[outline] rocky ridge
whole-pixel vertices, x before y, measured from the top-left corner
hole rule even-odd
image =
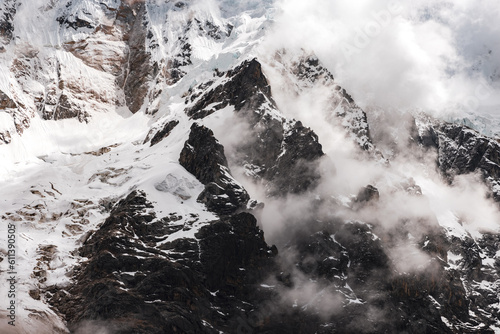
[[[61,49],[11,42],[26,37],[22,29],[16,30],[16,0],[3,3],[0,26],[8,61],[10,85],[0,84],[0,109],[13,124],[0,132],[4,150],[25,138],[41,122],[54,125],[93,126],[119,109],[127,112],[131,134],[119,143],[37,156],[36,164],[51,171],[49,183],[40,174],[16,176],[37,184],[23,191],[28,201],[20,208],[15,196],[1,220],[19,222],[23,240],[35,240],[41,234],[43,242],[34,251],[35,260],[23,258],[28,274],[23,279],[29,316],[48,326],[46,332],[74,332],[106,330],[116,333],[252,333],[361,333],[398,332],[421,333],[494,332],[498,326],[498,233],[490,232],[456,234],[467,224],[466,217],[454,227],[443,226],[442,219],[432,211],[421,186],[404,175],[384,188],[384,183],[367,184],[345,199],[318,188],[335,169],[324,170],[324,161],[329,158],[335,166],[336,156],[325,156],[324,145],[314,130],[289,116],[273,96],[277,72],[292,94],[324,93],[323,117],[356,146],[356,152],[367,165],[378,162],[377,141],[372,137],[367,116],[315,56],[280,50],[270,58],[241,55],[237,39],[250,29],[238,19],[231,20],[187,2],[113,1],[82,1],[52,2],[38,9],[56,28],[63,41]],[[419,154],[437,153],[436,166],[450,183],[460,174],[479,173],[497,199],[498,167],[498,142],[458,125],[418,118],[406,139]],[[270,222],[265,209],[295,198],[300,210],[290,210],[276,247],[267,243],[261,228],[288,213],[276,211]],[[398,213],[394,226],[383,222],[393,218],[382,214],[388,198],[418,202],[420,211],[417,215]],[[239,139],[224,148],[222,131],[209,128],[225,116],[245,125]],[[403,267],[400,260],[422,257],[419,268]],[[254,186],[263,188],[264,198],[252,199]],[[16,193],[20,189],[6,186],[6,192]],[[227,53],[212,51],[227,46]],[[379,164],[389,174],[389,164]],[[114,132],[127,132],[116,125]]]

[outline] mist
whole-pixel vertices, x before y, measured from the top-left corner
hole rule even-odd
[[[199,121],[213,130],[217,139],[223,144],[232,174],[255,200],[265,204],[252,211],[265,234],[266,243],[278,246],[277,270],[260,285],[278,296],[269,313],[299,309],[311,311],[326,321],[345,310],[346,304],[369,303],[375,289],[363,288],[373,282],[390,283],[394,277],[410,277],[440,274],[439,270],[446,266],[446,249],[438,265],[438,250],[425,248],[431,236],[479,239],[484,232],[499,232],[500,212],[481,176],[476,174],[456,176],[453,180],[445,179],[437,167],[437,152],[423,147],[414,139],[415,116],[421,111],[446,120],[480,115],[487,123],[493,112],[500,111],[500,27],[500,8],[495,0],[417,0],[410,3],[401,0],[389,2],[361,0],[355,2],[315,0],[310,1],[276,0],[272,26],[254,51],[270,84],[277,107],[287,119],[299,120],[317,134],[325,155],[310,166],[320,177],[318,184],[301,194],[270,195],[268,184],[242,164],[241,146],[251,146],[257,139],[254,128],[228,106]],[[280,50],[285,50],[291,62],[297,57],[315,55],[367,114],[373,146],[365,151],[334,114],[336,87],[318,82],[302,86],[293,81],[276,59]],[[43,19],[61,30],[52,36],[32,23],[39,19],[30,7],[21,6],[15,19],[24,30],[18,31],[20,42],[27,36],[38,44],[33,47],[60,46],[67,35],[52,16]],[[355,230],[374,245],[370,256],[382,258],[383,269],[367,273],[357,286],[349,286],[347,274],[364,268],[352,269],[347,247],[363,249],[357,242]],[[238,3],[228,0],[194,1],[191,6],[201,6],[216,17],[221,16],[230,20],[232,15],[246,11],[255,16],[264,15],[272,4],[273,0],[254,0]],[[75,334],[110,334],[124,330],[119,325],[98,321],[88,321],[75,325]],[[357,320],[388,317],[389,307],[371,308]],[[162,93],[175,111],[180,98],[166,95],[186,87],[181,80],[178,88]],[[338,272],[319,273],[318,267],[323,261]],[[250,55],[232,54],[236,46],[227,51],[227,56],[244,58]],[[31,0],[34,7],[48,6],[43,0]],[[145,0],[122,0],[131,6]],[[197,78],[190,74],[186,78],[204,80],[204,75]],[[217,3],[224,3],[224,10],[215,8]],[[151,120],[161,120],[161,112]],[[360,268],[367,263],[358,261]]]
[[[315,167],[322,176],[318,186],[307,193],[276,198],[267,196],[265,184],[248,177],[243,168],[232,165],[242,141],[252,137],[252,129],[238,116],[230,114],[208,123],[224,146],[232,172],[253,198],[266,203],[262,211],[256,213],[268,243],[277,245],[280,252],[280,263],[294,278],[293,288],[278,290],[283,305],[297,304],[316,310],[321,316],[328,317],[342,310],[344,299],[336,290],[331,292],[324,282],[316,281],[296,268],[300,255],[292,246],[294,238],[322,230],[330,222],[341,225],[350,223],[365,224],[374,238],[380,242],[395,274],[424,275],[438,275],[434,255],[423,249],[428,235],[446,235],[452,229],[461,231],[460,237],[479,237],[481,232],[498,232],[500,217],[498,205],[488,196],[489,191],[478,175],[457,176],[450,185],[437,168],[437,152],[421,147],[415,139],[415,111],[424,110],[445,118],[459,91],[481,93],[495,89],[496,79],[487,76],[488,68],[472,69],[467,55],[461,54],[452,29],[430,15],[424,23],[412,17],[416,9],[403,6],[390,7],[394,16],[388,25],[397,25],[380,32],[380,40],[374,39],[361,54],[346,58],[339,47],[349,32],[347,23],[328,21],[328,16],[361,24],[373,12],[387,10],[364,1],[367,7],[335,4],[316,6],[295,4],[289,8],[285,4],[277,21],[277,29],[262,46],[259,57],[279,110],[287,117],[299,120],[317,134],[326,154]],[[343,86],[367,112],[371,135],[375,148],[369,152],[362,150],[339,122],[332,121],[331,87],[319,83],[306,87],[297,86],[284,72],[275,55],[284,49],[290,59],[306,55],[316,54],[320,62],[334,74],[336,82]],[[379,197],[365,202],[358,200],[360,192],[368,185],[376,187]],[[293,21],[295,33],[284,30]],[[403,41],[398,33],[413,37]],[[293,17],[305,12],[304,18]],[[417,53],[408,53],[406,46]],[[430,36],[427,41],[420,40],[424,36]],[[395,27],[404,28],[401,33]],[[437,44],[441,50],[433,49]]]
[[[294,1],[278,1],[277,5],[280,10],[276,16],[275,28],[263,47],[267,49],[288,47],[303,48],[316,54],[339,82],[364,109],[369,106],[390,107],[409,110],[422,109],[444,118],[471,113],[487,114],[500,109],[500,29],[496,22],[500,22],[500,12],[497,2],[490,0],[431,1],[420,0],[409,3],[404,1],[390,1],[384,2],[369,0],[358,1],[354,3],[341,1],[329,2],[315,0],[310,2]]]

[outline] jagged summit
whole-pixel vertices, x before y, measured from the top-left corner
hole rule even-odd
[[[384,110],[364,111],[313,51],[294,48],[267,49],[261,43],[273,25],[273,1],[122,1],[66,0],[62,1],[6,0],[0,4],[0,167],[2,194],[0,213],[3,223],[17,226],[17,327],[20,333],[350,333],[493,333],[500,328],[498,307],[500,159],[498,142],[465,126],[436,120],[425,114],[394,114]],[[7,248],[0,244],[1,271],[6,271]],[[0,333],[13,329],[2,323]]]

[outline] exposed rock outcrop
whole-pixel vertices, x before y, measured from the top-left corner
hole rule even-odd
[[[128,46],[124,56],[122,66],[123,72],[117,79],[117,85],[124,90],[126,103],[130,110],[134,113],[138,111],[142,106],[149,88],[150,80],[156,76],[151,66],[150,61],[151,55],[145,50],[145,44],[147,33],[144,22],[144,17],[146,13],[145,3],[142,1],[135,1],[130,4],[122,2],[117,12],[116,18],[117,24],[123,26],[124,32],[124,40]]]
[[[188,115],[194,118],[203,118],[229,105],[234,106],[236,114],[243,123],[247,123],[252,130],[248,140],[242,141],[236,145],[235,150],[237,154],[235,164],[245,166],[248,175],[256,179],[263,179],[271,196],[283,196],[289,193],[301,193],[313,189],[320,177],[319,173],[316,169],[318,161],[324,154],[317,136],[311,129],[304,127],[300,121],[287,121],[279,112],[273,100],[268,82],[262,71],[261,64],[255,59],[244,62],[233,70],[220,74],[223,79],[222,83],[213,88],[207,88],[215,84],[212,82],[204,83],[195,88],[187,98],[186,103],[191,102],[187,110]]]
[[[298,95],[315,93],[317,90],[326,96],[319,96],[324,102],[323,106],[325,120],[334,126],[339,129],[344,129],[347,138],[357,143],[359,147],[366,151],[371,152],[375,150],[372,140],[369,126],[366,114],[355,102],[351,96],[335,81],[333,76],[326,67],[321,64],[320,60],[314,55],[304,53],[297,57],[289,55],[284,49],[275,54],[274,61],[279,65],[272,65],[281,68],[281,74],[290,79],[284,82],[289,84],[288,89],[295,91]]]
[[[73,118],[77,118],[81,122],[86,122],[89,116],[88,112],[82,110],[77,106],[73,105],[67,95],[63,93],[59,98],[59,100],[57,104],[54,112],[51,118],[55,120]]]
[[[51,122],[36,121],[37,127],[20,147],[39,134],[55,145],[39,156],[35,145],[6,159],[6,176],[14,175],[24,182],[5,183],[6,195],[2,205],[9,210],[1,218],[24,227],[22,243],[33,241],[45,232],[51,242],[26,248],[24,260],[33,268],[33,276],[20,286],[21,306],[30,307],[26,323],[51,308],[60,312],[44,320],[63,317],[72,333],[106,330],[112,333],[424,333],[490,333],[499,326],[500,238],[497,232],[469,231],[465,217],[460,217],[451,206],[435,218],[426,201],[430,183],[416,184],[409,171],[391,167],[376,148],[384,145],[391,158],[409,147],[420,157],[437,152],[437,164],[443,176],[453,185],[456,175],[479,173],[489,186],[494,198],[500,201],[500,144],[463,126],[418,119],[408,114],[395,121],[388,112],[370,129],[367,116],[316,56],[293,50],[250,58],[249,53],[264,33],[269,20],[246,11],[228,19],[211,6],[232,1],[213,2],[208,6],[202,2],[140,0],[82,1],[48,1],[32,17],[45,18],[58,29],[43,32],[43,41],[30,41],[28,36],[39,36],[29,27],[17,31],[16,9],[23,0],[4,0],[0,5],[0,51],[14,57],[0,64],[7,75],[0,92],[1,142],[8,143],[28,127],[31,118],[39,116]],[[325,134],[330,130],[356,153],[354,159],[338,170],[367,186],[359,190],[337,179],[316,187],[349,158],[326,157],[317,134],[304,123],[290,117],[310,110],[278,110],[289,105],[286,97],[298,97],[297,106],[314,107]],[[78,124],[77,140],[70,139],[72,122],[54,122],[71,118],[90,123],[89,134],[80,129],[87,124]],[[281,252],[266,243],[262,229],[269,229]],[[263,202],[257,205],[237,179],[248,185]],[[218,127],[218,121],[229,121],[237,126]],[[397,206],[411,201],[409,213]],[[65,143],[57,143],[62,126]],[[69,173],[57,183],[59,170]],[[388,122],[397,124],[376,132]]]
[[[72,331],[93,323],[106,323],[106,328],[118,333],[217,333],[221,330],[231,332],[238,327],[237,317],[245,316],[241,312],[248,307],[252,294],[252,286],[264,278],[271,267],[276,250],[267,246],[253,216],[245,213],[210,223],[199,230],[193,239],[183,238],[167,243],[157,244],[171,232],[168,219],[157,220],[150,204],[141,192],[133,192],[117,204],[102,226],[88,239],[80,250],[81,255],[90,259],[74,272],[74,284],[66,291],[49,288],[47,294],[51,297],[51,301],[65,317]],[[235,307],[236,303],[243,308]]]
[[[151,146],[155,145],[161,141],[165,138],[168,137],[171,132],[179,123],[179,121],[174,120],[168,122],[164,125],[162,129],[155,133],[151,140],[150,146]],[[149,139],[150,138],[146,138],[144,142],[145,144]]]
[[[4,0],[0,6],[0,53],[3,52],[4,48],[2,44],[8,44],[12,40],[14,28],[13,23],[13,19],[17,11],[17,7],[18,5],[16,0]]]
[[[317,168],[318,159],[323,156],[322,146],[319,142],[316,134],[311,129],[304,127],[300,121],[294,123],[290,128],[286,130],[281,147],[281,151],[274,165],[268,169],[265,178],[269,180],[272,186],[270,193],[274,195],[291,193],[298,194],[314,188],[320,178],[320,174]],[[267,164],[269,167],[270,163],[268,160]]]
[[[15,108],[17,107],[17,104],[7,95],[4,92],[0,91],[0,110]]]
[[[234,69],[229,71],[221,76],[230,79],[225,83],[217,86],[198,98],[197,94],[193,94],[188,98],[192,101],[197,99],[193,106],[188,108],[187,114],[194,119],[198,119],[203,118],[229,105],[233,105],[236,111],[244,110],[259,110],[264,103],[268,102],[272,107],[276,108],[271,96],[271,89],[262,71],[260,63],[255,59],[244,62]],[[206,108],[213,104],[215,105],[209,109]]]
[[[199,181],[205,185],[205,190],[198,196],[198,201],[206,204],[209,210],[221,214],[231,214],[240,209],[244,208],[249,200],[249,196],[245,189],[234,180],[230,173],[225,155],[223,146],[217,140],[214,136],[211,130],[203,126],[193,123],[189,137],[184,146],[179,159],[180,164],[196,177]]]
[[[452,182],[455,175],[460,175],[472,173],[479,173],[490,187],[495,200],[500,202],[500,145],[497,140],[483,136],[473,130],[462,125],[427,120],[426,122],[419,121],[419,141],[424,147],[437,149],[438,156],[437,161],[440,171]]]
[[[356,197],[356,201],[359,202],[369,202],[373,200],[375,201],[379,199],[379,193],[378,189],[371,185],[369,185],[361,189]]]

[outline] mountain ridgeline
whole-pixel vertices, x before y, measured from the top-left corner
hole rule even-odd
[[[447,123],[421,113],[405,117],[409,125],[392,147],[372,136],[370,118],[312,52],[292,49],[264,50],[257,46],[269,28],[270,3],[263,1],[257,8],[241,5],[239,14],[229,10],[231,2],[91,0],[34,1],[6,0],[0,4],[0,72],[1,153],[26,149],[11,166],[23,161],[41,174],[27,173],[16,188],[7,188],[1,223],[17,222],[31,245],[20,263],[21,279],[19,325],[26,332],[49,333],[418,333],[497,333],[499,328],[500,233],[494,229],[468,229],[468,217],[450,214],[453,224],[445,224],[444,214],[435,210],[420,179],[397,169],[400,158],[410,154],[451,190],[466,175],[488,193],[485,199],[496,211],[500,200],[500,143],[461,125]],[[285,101],[319,93],[315,106],[301,104],[300,114],[288,112]],[[378,177],[344,194],[340,187],[355,184],[374,170]],[[351,179],[339,180],[345,163],[352,167]],[[334,144],[350,150],[349,159],[332,149]],[[33,153],[28,146],[41,143],[48,145]],[[412,213],[402,202],[419,204]],[[38,19],[47,29],[34,28]],[[0,247],[0,260],[7,256]]]

